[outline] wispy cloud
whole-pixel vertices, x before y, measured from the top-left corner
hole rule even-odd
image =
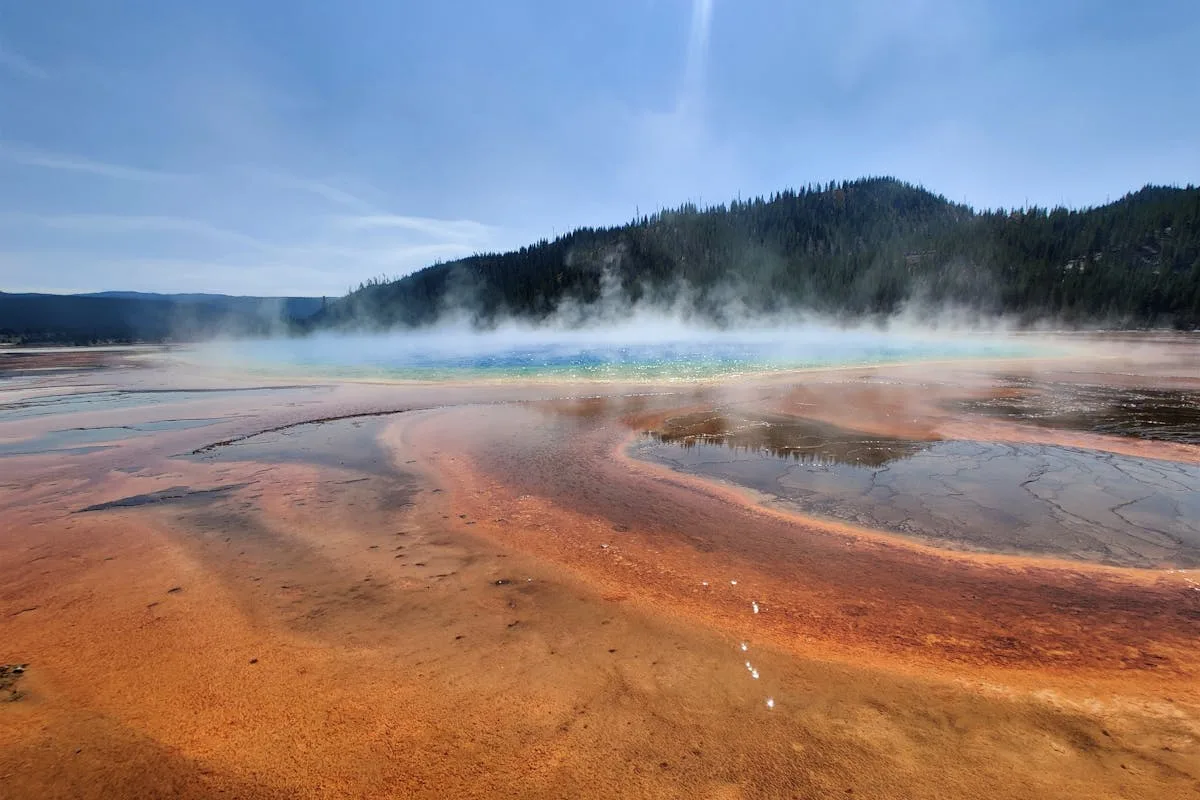
[[[51,152],[14,143],[0,142],[0,159],[21,165],[76,172],[122,180],[139,181],[152,181],[175,180],[187,177],[181,174],[140,168],[94,160],[78,156]]]
[[[313,193],[335,203],[350,206],[369,207],[368,203],[352,194],[323,182],[308,180],[293,181],[293,187]]]
[[[258,249],[266,249],[267,245],[248,235],[218,227],[203,220],[185,217],[145,215],[95,214],[36,214],[21,212],[0,212],[0,225],[38,226],[53,229],[84,233],[113,234],[160,232],[192,234]]]
[[[434,238],[448,239],[454,241],[486,241],[494,231],[492,227],[473,220],[449,220],[415,216],[387,214],[339,217],[336,221],[342,227],[355,230],[384,229],[401,229]]]
[[[370,269],[384,269],[392,273],[404,273],[430,265],[433,261],[450,259],[469,255],[472,251],[470,247],[461,243],[447,242],[421,244],[391,243],[373,247],[334,244],[283,248],[277,251],[277,257],[290,260],[301,260],[307,263],[323,263],[327,265],[349,264]]]
[[[0,66],[28,77],[44,80],[49,78],[49,74],[42,68],[27,58],[0,43]]]
[[[336,205],[354,208],[365,213],[374,213],[378,211],[372,204],[350,192],[326,182],[259,168],[249,168],[249,172],[254,176],[265,180],[281,188],[298,191],[318,196]]]

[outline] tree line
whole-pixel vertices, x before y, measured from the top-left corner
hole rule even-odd
[[[1091,209],[1041,208],[978,211],[911,184],[884,177],[811,186],[703,209],[691,204],[645,216],[618,227],[580,229],[506,253],[488,253],[434,265],[397,280],[373,280],[329,305],[310,320],[310,327],[387,327],[428,325],[447,313],[465,314],[482,327],[510,317],[540,322],[560,313],[565,304],[582,313],[604,305],[668,305],[717,324],[731,323],[745,314],[783,312],[794,309],[854,317],[889,315],[908,307],[935,309],[949,306],[983,315],[1006,314],[1028,321],[1050,317],[1069,325],[1200,326],[1200,188],[1148,186],[1109,204]]]

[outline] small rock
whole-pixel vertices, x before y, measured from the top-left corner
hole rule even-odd
[[[11,702],[19,701],[25,697],[25,693],[15,687],[16,683],[26,670],[28,664],[9,664],[0,666],[0,700]]]

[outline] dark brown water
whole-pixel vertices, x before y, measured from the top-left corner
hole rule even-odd
[[[956,404],[957,409],[1022,423],[1054,428],[1200,445],[1200,391],[1034,381],[1022,378],[1008,378],[1001,384],[1002,396],[980,400],[969,400]]]

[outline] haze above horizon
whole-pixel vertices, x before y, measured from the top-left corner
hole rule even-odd
[[[334,6],[313,2],[166,4],[143,0],[112,7],[53,1],[0,8],[0,291],[124,290],[272,295],[336,295],[373,274],[396,275],[475,252],[514,248],[579,226],[610,225],[681,202],[718,203],[815,182],[886,173],[979,207],[1094,206],[1146,184],[1200,183],[1200,150],[1195,145],[1200,99],[1191,58],[1200,34],[1200,5],[1170,0],[1134,4],[1072,0],[991,4],[976,0],[859,0],[830,6],[762,0],[639,0],[625,3],[475,2],[424,4],[355,0]]]

